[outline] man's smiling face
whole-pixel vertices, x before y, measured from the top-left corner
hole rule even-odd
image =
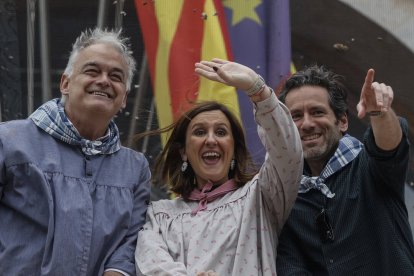
[[[342,137],[348,126],[347,116],[345,115],[338,120],[329,104],[328,93],[326,89],[322,87],[305,85],[291,90],[286,96],[285,102],[291,113],[293,119],[299,131],[303,147],[305,160],[309,162],[319,162],[326,163],[336,149],[339,141]]]
[[[121,108],[125,107],[127,95],[126,86],[128,67],[123,57],[114,47],[109,44],[94,44],[80,51],[74,63],[72,72],[70,76],[63,75],[61,82],[61,93],[67,96],[65,106],[65,110],[69,118],[76,121],[77,114],[87,114],[91,115],[96,114],[109,119],[113,117]]]

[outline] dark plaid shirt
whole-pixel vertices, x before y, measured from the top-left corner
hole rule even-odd
[[[383,151],[376,147],[372,130],[368,130],[364,138],[365,147],[353,161],[326,180],[326,184],[332,192],[336,194],[334,198],[328,198],[315,188],[306,193],[299,194],[294,207],[288,220],[282,231],[279,241],[277,265],[278,276],[291,275],[407,275],[414,275],[414,250],[413,239],[408,220],[408,215],[404,200],[404,186],[408,161],[409,145],[407,135],[407,123],[402,118],[401,123],[403,130],[404,136],[398,148],[393,151]],[[331,224],[333,231],[333,239],[326,239],[319,231],[325,227],[317,217],[323,209],[326,213],[325,224]],[[309,172],[305,167],[305,175]]]

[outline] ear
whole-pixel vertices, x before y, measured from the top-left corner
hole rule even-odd
[[[183,148],[182,147],[179,151],[182,159],[183,161],[187,161],[187,159],[188,159],[186,154],[185,153],[185,149]]]
[[[129,92],[130,91],[126,91],[126,92],[123,99],[122,104],[121,110],[122,109],[124,109],[126,107],[127,99]]]
[[[338,125],[341,132],[344,133],[348,130],[348,121],[347,114],[344,114],[338,121]]]
[[[64,74],[61,76],[60,85],[60,90],[63,95],[68,95],[69,93],[69,87],[68,89],[69,84],[69,80],[70,80],[68,76]]]

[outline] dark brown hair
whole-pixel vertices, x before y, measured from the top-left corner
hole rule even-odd
[[[319,86],[325,88],[328,92],[329,104],[335,115],[337,120],[348,114],[347,95],[347,89],[343,83],[344,77],[335,73],[324,66],[312,65],[314,66],[307,67],[291,76],[285,83],[280,94],[279,99],[281,102],[285,103],[286,97],[291,90],[305,86]]]
[[[187,111],[176,121],[172,124],[164,128],[148,132],[138,135],[138,139],[148,135],[153,135],[168,132],[172,132],[169,136],[166,144],[157,159],[154,170],[154,175],[160,175],[162,180],[168,184],[170,191],[180,195],[184,198],[187,198],[196,185],[195,175],[190,164],[185,172],[180,171],[183,162],[181,157],[180,150],[184,149],[186,141],[186,133],[191,120],[199,114],[207,111],[220,110],[229,120],[234,141],[234,156],[236,163],[234,170],[230,170],[229,174],[229,178],[233,178],[238,185],[242,186],[251,179],[257,171],[249,153],[246,144],[243,129],[239,121],[225,105],[214,101],[207,101],[195,104],[192,108]]]

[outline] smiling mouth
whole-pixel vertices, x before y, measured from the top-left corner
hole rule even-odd
[[[303,136],[300,138],[304,141],[311,141],[316,139],[322,136],[320,135],[322,134],[314,134],[310,135]]]
[[[109,93],[101,91],[92,91],[88,93],[92,95],[100,96],[111,99],[112,97]]]
[[[203,154],[202,157],[203,160],[208,163],[210,162],[214,162],[219,160],[221,157],[221,155],[219,153],[215,152],[207,152]]]

